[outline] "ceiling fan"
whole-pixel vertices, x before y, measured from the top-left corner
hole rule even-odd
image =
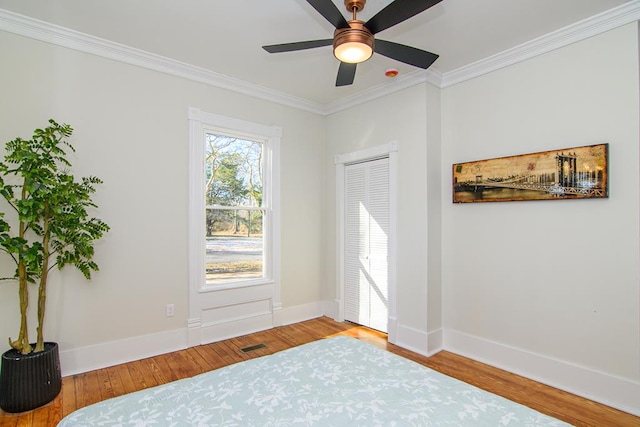
[[[366,22],[357,19],[357,15],[365,6],[367,0],[343,0],[347,11],[353,14],[353,18],[347,21],[342,14],[331,0],[307,0],[307,2],[336,28],[332,39],[324,39],[263,46],[268,53],[280,53],[333,45],[335,57],[340,60],[336,81],[336,86],[344,86],[353,84],[357,64],[367,60],[375,52],[401,62],[425,69],[431,66],[439,56],[436,54],[405,45],[374,38],[375,34],[404,21],[422,12],[443,0],[395,0]]]

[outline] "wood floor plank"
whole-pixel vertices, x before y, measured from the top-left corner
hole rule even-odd
[[[73,376],[72,376],[62,378],[62,388],[61,392],[62,398],[62,412],[61,416],[63,417],[69,414],[77,409],[76,400],[76,392],[75,381]]]
[[[215,369],[215,365],[209,362],[203,357],[198,352],[194,347],[185,350],[184,357],[190,365],[196,367],[198,374],[210,371]]]
[[[100,391],[101,400],[105,400],[116,396],[107,369],[100,369],[96,371],[97,381],[98,386]]]
[[[29,411],[31,412],[23,413],[17,417],[17,420],[16,427],[26,427],[33,426],[37,425],[33,423],[33,416],[35,411]]]
[[[499,369],[443,350],[430,358],[388,343],[383,333],[349,323],[339,323],[324,317],[206,345],[197,346],[184,350],[99,370],[63,378],[62,392],[52,403],[41,408],[21,414],[8,414],[0,411],[0,427],[55,426],[59,420],[76,409],[110,397],[117,396],[201,373],[331,336],[344,335],[359,339],[414,361],[435,370],[530,407],[579,427],[640,427],[640,418]],[[239,349],[261,343],[265,344],[266,348],[244,353]]]
[[[300,344],[305,344],[318,339],[322,338],[322,334],[319,334],[318,330],[308,326],[303,323],[290,325],[292,330],[296,334],[296,338]]]
[[[73,377],[75,382],[76,396],[76,408],[80,408],[84,406],[85,385],[83,379],[86,374],[78,374]]]
[[[146,358],[147,364],[158,384],[165,384],[172,381],[178,379],[174,373],[170,369],[165,357],[162,356],[154,357],[147,359]]]
[[[62,393],[59,393],[58,395],[50,404],[45,406],[44,408],[47,414],[46,417],[46,422],[41,425],[57,425],[59,421],[60,421],[62,417],[62,413],[63,397]]]
[[[228,365],[240,362],[241,360],[224,341],[216,343],[213,347],[215,351],[224,361]]]
[[[116,377],[119,379],[122,386],[122,394],[133,392],[138,390],[129,370],[126,364],[125,364],[112,367],[112,371],[109,372],[113,374],[114,378]]]
[[[232,338],[228,340],[221,342],[221,346],[225,347],[227,352],[234,359],[235,363],[246,360],[249,360],[251,357],[247,354],[241,351],[242,345],[239,345],[237,340]]]
[[[187,352],[183,350],[172,353],[167,354],[165,358],[171,370],[174,374],[176,378],[181,379],[192,377],[196,375],[202,373],[198,366],[193,363],[187,358],[185,358],[183,354]]]
[[[15,414],[9,414],[0,410],[0,427],[15,427],[17,426],[18,418],[19,416]]]
[[[35,411],[31,411],[25,412],[18,414],[16,425],[16,427],[24,427],[37,425],[33,423],[33,416],[35,412],[39,410],[37,408]]]
[[[40,426],[55,425],[49,421],[49,411],[48,409],[52,406],[49,404],[44,407],[40,408],[37,410],[33,411],[33,416],[31,422],[32,425]]]
[[[225,366],[230,365],[239,361],[238,359],[234,358],[227,348],[227,346],[222,344],[222,341],[211,345],[211,349],[215,352],[215,357],[220,358],[224,362]]]
[[[104,369],[105,373],[109,380],[111,393],[110,397],[116,397],[125,394],[124,386],[123,381],[117,368],[118,367],[109,367]]]
[[[218,354],[211,345],[201,345],[192,348],[212,369],[217,369],[226,365],[225,361],[220,358]]]
[[[158,385],[158,383],[154,376],[152,372],[147,365],[146,359],[142,360],[136,361],[130,363],[126,365],[137,391]]]
[[[305,343],[307,341],[301,339],[299,334],[296,331],[291,325],[287,325],[282,327],[278,332],[281,337],[292,346],[297,346]]]
[[[250,356],[242,352],[236,343],[232,340],[226,340],[222,342],[220,347],[224,348],[227,353],[233,358],[234,363],[238,363],[250,359]]]
[[[85,373],[79,374],[76,379],[76,389],[80,389],[79,394],[75,397],[79,408],[87,406],[102,400],[98,376],[96,371],[91,371]]]
[[[260,336],[261,340],[260,341],[264,343],[271,352],[271,354],[276,352],[281,351],[290,347],[290,345],[277,334],[273,333],[271,329],[269,334],[263,334]]]
[[[13,417],[8,415],[8,414],[4,417],[5,413],[0,411],[0,427],[15,427],[17,424],[17,417]]]

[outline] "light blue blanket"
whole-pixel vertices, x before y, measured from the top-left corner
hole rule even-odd
[[[60,426],[332,426],[542,426],[563,426],[567,424],[526,407],[444,375],[406,359],[353,338],[340,336],[314,342],[271,355],[250,360],[196,376],[111,399],[80,409],[63,419]]]

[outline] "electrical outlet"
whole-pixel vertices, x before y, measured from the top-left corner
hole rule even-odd
[[[165,308],[166,316],[166,317],[170,317],[174,316],[175,312],[175,309],[174,304],[167,304]]]

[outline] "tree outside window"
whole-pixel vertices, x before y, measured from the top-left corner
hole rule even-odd
[[[205,263],[207,284],[212,285],[264,277],[263,223],[265,212],[263,205],[263,143],[222,134],[206,132],[205,137],[205,202],[206,252]]]

